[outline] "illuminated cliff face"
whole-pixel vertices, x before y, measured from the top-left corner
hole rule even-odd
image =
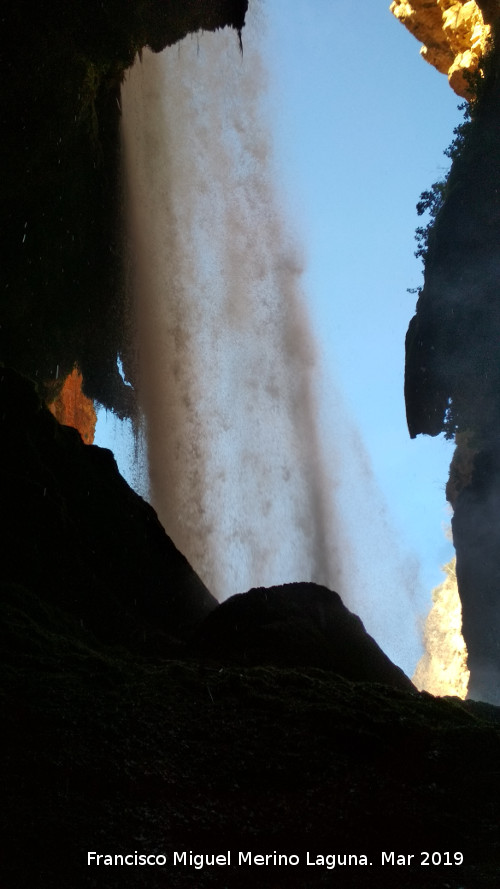
[[[423,58],[447,76],[451,87],[459,96],[468,97],[468,75],[474,72],[477,68],[479,60],[484,53],[491,30],[486,3],[478,3],[473,0],[430,0],[393,0],[390,10],[423,45],[420,51]]]
[[[467,667],[467,650],[461,631],[462,620],[461,611],[461,604],[458,592],[454,557],[443,569],[446,575],[445,580],[432,591],[433,605],[425,621],[423,639],[426,651],[417,665],[412,681],[419,690],[425,690],[435,695],[455,695],[464,699],[467,693],[469,674]]]
[[[63,425],[72,426],[80,432],[84,443],[93,444],[97,419],[93,401],[83,394],[82,387],[83,378],[76,366],[66,378],[59,394],[48,406],[55,418]]]

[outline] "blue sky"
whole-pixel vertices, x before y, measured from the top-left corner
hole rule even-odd
[[[440,567],[454,552],[442,529],[449,520],[444,491],[453,446],[439,439],[421,438],[411,442],[407,433],[403,398],[404,338],[417,298],[406,290],[421,283],[421,266],[415,255],[414,229],[420,222],[414,209],[420,193],[446,172],[447,159],[443,154],[462,115],[457,109],[459,102],[444,78],[419,57],[419,43],[390,14],[386,0],[360,0],[355,4],[343,0],[260,0],[268,25],[262,30],[263,52],[269,75],[267,107],[271,116],[277,166],[289,224],[305,260],[304,290],[322,357],[322,411],[328,415],[330,379],[339,387],[362,441],[380,494],[379,508],[393,535],[394,545],[418,562],[418,580],[413,599],[414,616],[425,615],[430,605],[430,591],[441,579]],[[133,469],[130,441],[124,424],[104,424],[101,416],[96,443],[112,447],[125,474],[141,489],[140,473]],[[413,617],[409,620],[408,641],[398,650],[387,638],[377,638],[390,655],[410,673],[418,655],[418,634]]]
[[[453,552],[441,529],[449,519],[443,492],[453,445],[440,439],[421,438],[411,442],[407,433],[403,401],[404,338],[417,298],[406,290],[422,283],[421,264],[414,256],[414,231],[420,221],[414,208],[421,192],[446,173],[448,160],[443,154],[461,117],[460,100],[449,87],[446,79],[419,56],[419,44],[391,14],[387,3],[362,0],[355,5],[344,0],[295,0],[292,6],[284,0],[269,0],[265,5],[269,22],[268,39],[276,150],[296,228],[304,245],[307,259],[305,285],[328,376],[337,378],[371,459],[373,469],[401,535],[414,548],[420,560],[422,583],[429,591],[441,578],[439,567]]]

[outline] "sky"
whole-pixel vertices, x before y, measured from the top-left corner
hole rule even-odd
[[[444,78],[419,56],[419,44],[389,12],[387,0],[360,0],[356,3],[338,0],[259,0],[267,23],[262,30],[263,54],[268,70],[268,111],[272,120],[276,162],[291,228],[304,256],[304,290],[322,360],[322,399],[327,414],[329,379],[339,386],[368,456],[385,513],[402,549],[413,554],[419,566],[415,606],[422,618],[429,610],[431,589],[443,579],[439,567],[451,558],[453,549],[443,530],[451,518],[443,495],[453,446],[447,441],[423,437],[410,441],[406,426],[403,391],[405,333],[417,298],[406,291],[421,284],[421,263],[414,256],[414,231],[420,221],[415,209],[420,193],[443,175],[448,165],[443,152],[453,137],[453,128],[460,122],[459,101]],[[130,442],[125,424],[107,422],[101,413],[96,442],[112,448],[125,475],[141,487],[130,457]]]
[[[274,110],[276,148],[296,226],[306,250],[305,286],[316,332],[322,349],[326,377],[336,378],[359,429],[377,479],[403,537],[412,545],[420,558],[422,583],[428,590],[441,581],[440,567],[454,552],[441,527],[451,521],[444,494],[453,445],[442,438],[419,437],[410,441],[406,426],[403,392],[405,334],[418,297],[406,291],[422,283],[421,261],[415,258],[414,231],[421,222],[414,209],[421,192],[446,173],[448,160],[443,153],[452,140],[454,127],[461,121],[460,100],[449,87],[447,80],[419,56],[419,43],[392,15],[385,1],[361,0],[355,8],[344,0],[294,0],[292,17],[286,0],[268,0],[270,80]]]

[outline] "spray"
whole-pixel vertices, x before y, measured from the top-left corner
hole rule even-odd
[[[408,635],[420,647],[410,601],[416,578],[414,560],[401,559],[364,449],[334,382],[328,381],[328,420],[318,399],[321,364],[308,319],[302,287],[303,255],[287,225],[265,106],[266,75],[258,49],[264,26],[256,3],[245,28],[242,57],[235,34],[231,31],[192,37],[156,56],[145,50],[128,75],[122,94],[124,170],[126,185],[131,288],[134,296],[138,368],[136,387],[145,422],[151,499],[167,532],[219,600],[250,587],[309,580],[337,590],[395,661],[411,671],[416,660]]]
[[[246,30],[244,58],[232,31],[189,39],[157,56],[145,51],[128,76],[122,95],[130,247],[139,352],[139,402],[146,419],[151,498],[166,530],[219,598],[239,589],[303,578],[326,584],[339,581],[332,525],[331,477],[326,480],[315,420],[316,410],[313,381],[317,359],[301,290],[302,259],[286,229],[276,192],[269,129],[261,108],[265,76],[251,36]]]

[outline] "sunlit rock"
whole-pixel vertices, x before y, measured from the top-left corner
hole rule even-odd
[[[72,372],[66,378],[58,395],[48,406],[51,412],[62,425],[70,426],[78,430],[86,444],[92,444],[94,440],[97,417],[93,401],[85,395],[82,390],[83,377],[79,370],[75,367]]]
[[[480,59],[484,54],[491,32],[490,11],[486,4],[478,3],[473,0],[435,0],[431,2],[427,0],[394,0],[390,8],[395,16],[423,45],[420,51],[422,56],[441,73],[447,74],[450,85],[457,94],[464,97],[468,97],[470,76],[476,70]]]
[[[461,630],[462,625],[461,606],[456,577],[456,561],[454,557],[443,569],[446,577],[432,592],[433,604],[425,622],[423,633],[425,652],[417,665],[413,680],[417,688],[439,696],[454,695],[464,699],[467,693],[469,674],[467,666],[467,651]]]

